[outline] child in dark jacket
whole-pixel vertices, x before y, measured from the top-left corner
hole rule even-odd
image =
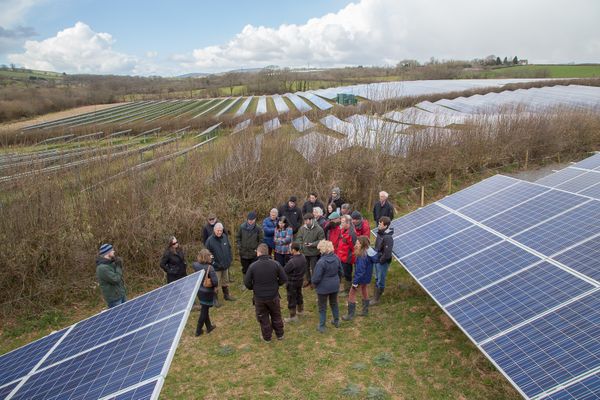
[[[208,275],[212,283],[212,287],[208,288],[204,286],[204,278],[198,291],[198,296],[201,306],[201,310],[196,330],[196,336],[200,336],[204,333],[202,329],[203,325],[206,325],[206,332],[209,333],[217,327],[211,323],[209,315],[209,308],[213,306],[214,303],[215,289],[218,285],[218,277],[212,265],[212,255],[209,250],[203,249],[198,253],[197,261],[193,263],[193,268],[196,272],[204,270]]]
[[[348,303],[348,313],[341,318],[346,321],[352,320],[355,316],[356,304],[356,293],[359,289],[362,295],[362,299],[363,308],[360,316],[367,316],[369,303],[368,288],[372,278],[373,268],[374,263],[377,262],[377,254],[370,246],[369,238],[365,236],[359,236],[354,249],[354,253],[356,257],[355,262],[355,273],[352,285],[349,292]]]
[[[303,296],[302,292],[303,284],[303,278],[307,269],[307,259],[300,251],[301,247],[300,243],[296,242],[291,244],[291,258],[285,265],[284,270],[288,278],[287,287],[286,285],[287,293],[288,309],[291,317],[283,319],[286,322],[295,322],[299,320],[296,314],[302,315],[303,311]]]

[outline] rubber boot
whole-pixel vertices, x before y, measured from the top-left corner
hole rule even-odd
[[[317,328],[317,329],[320,333],[324,333],[325,331],[326,312],[325,310],[323,311],[319,311],[319,324]]]
[[[284,318],[284,321],[285,323],[296,322],[298,321],[298,317],[296,315],[296,308],[291,308],[289,309],[290,317],[288,318]]]
[[[384,290],[376,287],[375,290],[374,297],[371,301],[370,299],[370,304],[371,306],[376,305],[379,303],[381,295],[382,295],[383,291]]]
[[[215,292],[213,306],[214,304],[214,307],[218,308],[222,306],[223,305],[219,302],[218,297],[218,292]]]
[[[349,301],[348,306],[348,311],[346,315],[342,316],[342,320],[346,321],[350,321],[354,318],[355,314],[356,307],[356,303],[350,303]]]
[[[339,328],[340,324],[339,323],[340,319],[339,312],[339,304],[337,303],[333,306],[331,306],[332,313],[333,315],[333,320],[330,322],[337,328]]]
[[[236,299],[229,294],[229,287],[223,287],[222,290],[223,288],[224,299],[227,301],[236,301]]]
[[[297,307],[297,314],[298,316],[302,316],[304,313],[304,306],[303,304],[299,304]]]
[[[360,314],[358,315],[363,316],[368,316],[368,311],[370,303],[370,301],[368,300],[363,300],[362,303],[362,310]]]

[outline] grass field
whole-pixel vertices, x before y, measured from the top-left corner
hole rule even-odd
[[[38,79],[54,80],[63,78],[63,74],[56,72],[43,71],[31,70],[0,70],[0,78],[24,79],[28,80],[31,77]]]
[[[482,72],[483,76],[487,78],[517,77],[521,77],[540,75],[539,77],[558,78],[585,78],[600,77],[600,63],[593,65],[527,65],[507,67],[498,68]]]
[[[233,398],[256,399],[329,399],[346,397],[364,399],[519,399],[518,394],[502,376],[395,261],[390,270],[388,286],[381,305],[371,308],[369,317],[356,317],[354,321],[344,322],[338,330],[329,324],[324,335],[316,331],[318,317],[314,291],[305,289],[306,315],[296,324],[286,324],[285,340],[265,343],[260,338],[249,291],[241,291],[241,274],[239,265],[234,265],[235,281],[232,286],[237,302],[228,302],[219,309],[211,308],[211,318],[218,328],[209,335],[193,336],[199,310],[192,311],[161,394],[163,399],[228,399]],[[100,311],[103,305],[99,302],[84,304],[63,311],[49,310],[43,317],[3,331],[0,352],[4,353],[33,339]],[[341,314],[346,311],[345,299],[340,297]],[[282,299],[282,309],[286,312],[286,302]],[[279,292],[285,300],[285,288]],[[399,282],[404,288],[398,289]]]

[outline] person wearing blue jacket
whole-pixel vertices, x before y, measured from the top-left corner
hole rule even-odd
[[[368,294],[368,286],[371,282],[373,271],[373,266],[378,260],[377,253],[370,246],[369,238],[365,236],[359,236],[354,248],[355,260],[355,275],[349,292],[348,303],[348,313],[341,318],[345,321],[349,321],[353,319],[355,315],[356,305],[356,291],[361,290],[363,308],[360,316],[367,316],[370,301]]]
[[[269,252],[269,256],[272,256],[275,247],[274,236],[276,227],[277,229],[278,215],[278,211],[276,207],[270,210],[270,215],[264,219],[262,224],[263,234],[263,242],[268,246]]]
[[[322,333],[325,333],[326,310],[328,300],[330,305],[333,316],[332,324],[336,327],[339,327],[339,316],[338,295],[341,278],[343,274],[341,262],[334,252],[333,242],[326,240],[322,240],[318,243],[317,247],[321,253],[321,257],[318,261],[311,279],[311,286],[316,289],[318,297],[319,323],[317,330]]]

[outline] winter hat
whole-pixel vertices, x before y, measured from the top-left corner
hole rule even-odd
[[[291,196],[289,199],[290,202],[292,202],[296,203],[297,201],[297,197],[295,196]]]
[[[340,218],[340,214],[336,211],[332,213],[331,213],[328,218],[329,220],[333,220],[337,218]]]
[[[99,255],[102,256],[108,253],[112,250],[113,250],[113,246],[110,244],[102,244],[99,249]]]
[[[332,194],[335,194],[334,198],[336,199],[340,197],[341,191],[339,187],[334,187],[332,190]]]
[[[360,212],[355,210],[351,214],[351,218],[354,220],[359,220],[363,217],[362,216]]]
[[[247,219],[250,220],[254,220],[258,217],[257,216],[255,211],[250,211],[252,212],[249,212]]]

